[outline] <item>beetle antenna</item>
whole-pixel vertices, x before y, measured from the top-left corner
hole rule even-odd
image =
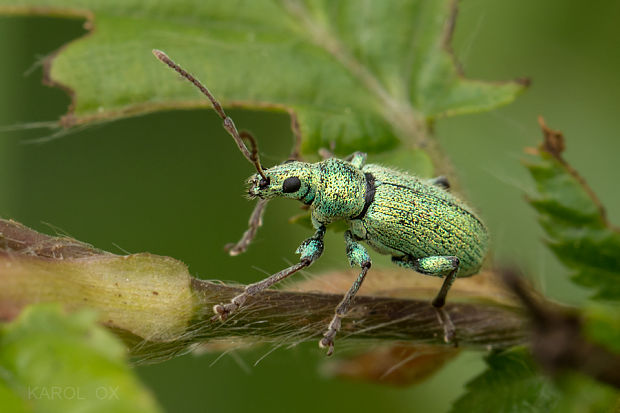
[[[264,180],[269,181],[261,165],[258,153],[258,144],[252,135],[244,131],[240,134],[231,118],[227,116],[220,104],[206,87],[192,75],[183,69],[173,61],[162,51],[155,49],[152,52],[158,59],[167,65],[193,84],[209,99],[212,104],[213,108],[223,121],[223,125],[227,132],[232,136],[241,152],[249,162],[253,164],[257,171]],[[251,152],[244,143],[244,139],[250,142]]]

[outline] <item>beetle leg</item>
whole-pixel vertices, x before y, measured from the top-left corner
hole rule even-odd
[[[444,338],[446,342],[450,342],[454,339],[455,329],[449,315],[442,306],[444,306],[447,294],[457,275],[460,263],[459,259],[455,256],[432,256],[419,259],[408,260],[400,258],[392,257],[392,261],[401,266],[412,269],[423,274],[444,277],[444,281],[440,290],[432,302],[433,307],[436,309],[438,318],[444,330]]]
[[[262,226],[262,219],[265,208],[268,201],[261,199],[257,203],[250,217],[248,224],[249,228],[245,232],[240,240],[236,244],[232,243],[226,245],[225,248],[231,256],[235,256],[245,252],[254,238],[259,227]]]
[[[329,146],[329,148],[328,148],[323,147],[318,150],[319,157],[320,155],[323,160],[331,159],[329,158],[335,158],[334,149],[335,151],[335,143],[334,141],[330,141]]]
[[[244,292],[236,296],[227,304],[217,304],[212,308],[216,314],[212,319],[219,319],[223,321],[227,319],[229,315],[235,311],[244,304],[248,297],[254,296],[285,278],[309,266],[321,256],[324,245],[323,240],[326,228],[321,226],[315,233],[313,237],[307,239],[301,243],[296,252],[301,255],[299,263],[284,269],[254,284],[247,285]]]
[[[357,292],[361,286],[367,273],[371,266],[371,260],[369,254],[363,246],[354,240],[352,233],[349,231],[345,231],[346,252],[351,266],[357,265],[361,267],[361,271],[354,283],[336,308],[334,317],[333,317],[323,338],[319,341],[319,346],[323,348],[328,348],[327,356],[331,355],[334,350],[334,339],[341,326],[341,318],[347,313],[352,302]]]
[[[447,178],[443,176],[439,176],[437,177],[429,180],[428,182],[432,185],[434,185],[442,188],[446,190],[450,190],[450,184]]]
[[[357,151],[345,158],[345,160],[346,160],[352,163],[356,168],[360,169],[365,165],[367,157],[367,153]]]
[[[331,159],[329,158],[334,158],[334,156],[333,152],[326,148],[321,147],[318,151],[319,156],[324,160]]]

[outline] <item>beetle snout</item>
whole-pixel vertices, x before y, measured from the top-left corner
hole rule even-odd
[[[251,197],[258,197],[263,198],[262,191],[268,189],[270,184],[270,177],[263,178],[259,175],[255,175],[249,179],[248,184],[249,184],[248,195]]]

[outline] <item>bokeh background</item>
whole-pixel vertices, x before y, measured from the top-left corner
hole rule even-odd
[[[191,273],[202,278],[252,282],[278,270],[295,258],[293,251],[310,231],[287,223],[287,217],[300,211],[295,203],[271,202],[256,243],[244,256],[231,258],[223,251],[223,245],[241,236],[253,205],[242,197],[245,179],[252,171],[223,130],[216,139],[206,140],[204,131],[222,128],[215,114],[206,110],[164,112],[93,127],[42,143],[27,143],[30,139],[50,136],[49,130],[0,131],[0,214],[46,233],[64,233],[116,253],[147,251],[180,259],[189,265]],[[620,1],[596,0],[585,3],[556,0],[466,0],[462,2],[454,40],[454,50],[468,77],[493,81],[528,76],[533,86],[513,104],[492,112],[437,121],[436,135],[453,161],[468,199],[483,215],[491,231],[496,262],[513,262],[525,271],[544,294],[567,303],[578,303],[586,295],[567,281],[567,272],[544,247],[535,216],[524,201],[524,192],[533,186],[520,162],[525,146],[535,146],[541,138],[536,118],[542,114],[552,128],[564,130],[567,140],[566,158],[578,169],[606,205],[611,222],[620,223],[619,158],[620,144]],[[279,348],[262,358],[272,347],[235,352],[216,360],[217,355],[185,356],[154,365],[136,367],[138,373],[167,411],[341,411],[442,412],[464,391],[463,385],[485,368],[479,353],[465,353],[429,380],[414,387],[397,389],[375,384],[353,383],[326,378],[320,371],[325,356],[311,342],[291,349]],[[45,18],[0,17],[0,126],[23,125],[36,121],[59,119],[70,101],[63,91],[42,86],[40,59],[66,42],[84,34],[81,21]],[[292,139],[286,114],[235,110],[229,112],[239,126],[252,130],[259,137],[266,165],[280,162],[288,154]],[[308,274],[347,266],[341,234],[330,234],[326,241],[326,253]],[[388,261],[373,253],[377,265],[388,265]]]

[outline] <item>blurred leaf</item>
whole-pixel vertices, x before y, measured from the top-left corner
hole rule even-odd
[[[555,382],[541,374],[526,349],[518,348],[505,352],[492,354],[487,357],[488,369],[469,383],[467,385],[467,393],[454,403],[452,412],[466,412],[470,413],[483,412],[519,412],[555,412],[559,413],[606,412],[614,411],[620,401],[618,391],[581,374],[569,373],[559,376]]]
[[[560,374],[577,372],[595,379],[606,385],[610,385],[620,389],[620,356],[610,350],[613,346],[601,345],[592,339],[593,334],[588,334],[588,327],[583,328],[584,321],[596,324],[595,334],[600,341],[612,340],[618,335],[617,330],[606,333],[601,332],[602,328],[617,328],[617,322],[612,318],[611,324],[608,319],[597,318],[595,313],[588,314],[588,319],[584,320],[584,315],[575,309],[564,307],[546,300],[534,293],[516,273],[509,270],[504,270],[502,276],[507,286],[522,303],[525,311],[529,315],[531,328],[530,349],[533,357],[543,371],[553,377],[564,377]]]
[[[394,386],[407,386],[423,381],[444,367],[445,363],[451,360],[460,353],[461,349],[456,347],[448,347],[417,345],[409,345],[401,343],[389,346],[381,346],[360,354],[343,359],[330,360],[324,366],[323,370],[331,376]]]
[[[465,79],[454,61],[449,47],[456,16],[455,0],[390,0],[360,3],[354,0],[334,2],[325,0],[249,0],[227,1],[208,0],[160,1],[146,4],[140,0],[87,1],[83,0],[0,0],[0,13],[22,13],[85,18],[91,33],[63,47],[46,64],[48,82],[67,89],[74,100],[62,123],[69,126],[113,119],[161,109],[208,106],[208,102],[187,84],[177,81],[153,59],[150,49],[159,48],[205,82],[225,105],[284,111],[296,113],[304,139],[303,148],[310,152],[334,142],[339,153],[353,150],[376,151],[394,147],[399,139],[411,143],[423,143],[428,137],[428,122],[439,117],[486,110],[511,102],[524,87],[522,82],[484,82]]]
[[[620,232],[607,222],[604,209],[591,189],[573,168],[561,156],[564,146],[562,133],[549,129],[541,122],[545,140],[538,150],[534,150],[535,159],[525,163],[536,183],[537,193],[530,197],[529,201],[539,214],[539,221],[549,237],[548,245],[558,258],[569,268],[575,271],[572,280],[579,285],[593,289],[595,293],[594,298],[605,300],[620,300]]]
[[[400,170],[419,177],[428,178],[434,173],[433,162],[423,150],[413,149],[399,149],[392,151],[386,152],[379,154],[373,155],[368,159],[368,163],[376,164],[380,164],[388,168]]]
[[[127,364],[126,351],[120,341],[96,323],[96,314],[91,311],[83,311],[69,315],[63,314],[58,306],[48,304],[29,307],[13,322],[4,326],[0,332],[0,404],[5,411],[86,412],[153,412],[159,410],[151,394],[140,383]]]
[[[587,337],[593,341],[601,344],[617,354],[620,354],[620,307],[616,305],[589,305],[583,310],[584,314],[584,332]]]
[[[467,384],[467,392],[459,399],[454,404],[451,411],[456,413],[466,412],[470,413],[483,412],[492,412],[496,413],[505,412],[548,412],[552,410],[557,402],[558,394],[549,380],[539,374],[537,367],[525,349],[520,348],[505,352],[490,354],[487,358],[488,369]]]
[[[594,413],[608,413],[617,412],[620,405],[620,394],[616,389],[602,384],[586,376],[579,374],[565,374],[556,381],[557,387],[562,392],[554,411],[558,413],[581,413],[585,412]]]

